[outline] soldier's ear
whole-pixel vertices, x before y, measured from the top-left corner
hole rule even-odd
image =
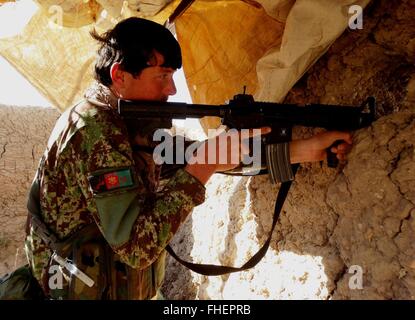
[[[124,87],[125,71],[123,70],[122,69],[120,64],[118,63],[113,63],[110,70],[110,74],[113,86],[118,89],[122,89]]]

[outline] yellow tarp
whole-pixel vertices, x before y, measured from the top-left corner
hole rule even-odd
[[[183,50],[183,62],[190,93],[195,103],[222,103],[247,86],[247,92],[255,95],[258,100],[281,101],[290,89],[306,71],[329,47],[342,33],[348,25],[351,15],[348,8],[355,4],[365,7],[369,0],[352,1],[348,0],[278,0],[244,1],[235,0],[221,1],[206,1],[196,0],[192,5],[176,22],[177,35]],[[163,23],[180,1],[175,1],[163,8],[167,0],[146,1],[92,0],[86,1],[42,0],[40,8],[25,28],[23,33],[15,37],[0,39],[0,53],[26,77],[33,85],[59,109],[63,110],[81,98],[83,92],[92,80],[92,69],[96,48],[88,32],[95,26],[99,32],[105,30],[121,19],[134,15],[148,18]],[[219,122],[215,119],[208,119],[203,122],[205,127],[215,127]]]

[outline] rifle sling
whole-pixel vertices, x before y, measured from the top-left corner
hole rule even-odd
[[[27,208],[28,208],[28,214],[26,224],[26,236],[30,234],[30,228],[32,227],[35,234],[39,236],[43,241],[45,245],[65,259],[70,253],[74,244],[77,240],[82,239],[92,238],[100,234],[99,230],[96,224],[94,223],[89,224],[77,231],[67,238],[62,240],[58,239],[57,235],[44,223],[40,210],[40,189],[39,168],[36,174],[36,176],[31,186]]]
[[[208,276],[216,276],[231,273],[243,271],[253,267],[263,258],[267,251],[269,247],[274,229],[277,222],[282,209],[284,203],[287,196],[292,183],[292,181],[288,181],[282,183],[279,191],[277,197],[275,204],[273,220],[270,232],[268,238],[262,247],[258,251],[258,252],[249,259],[243,266],[239,267],[222,266],[218,265],[206,264],[197,264],[182,260],[173,250],[169,244],[166,248],[166,251],[174,258],[180,263],[189,269],[197,273]],[[293,174],[295,175],[299,165],[295,163],[292,167]]]
[[[264,244],[243,266],[239,267],[222,266],[209,264],[197,264],[186,261],[178,257],[169,244],[166,248],[166,251],[181,264],[193,271],[200,274],[210,276],[216,276],[231,273],[243,271],[253,267],[259,263],[266,253],[269,247],[274,229],[291,186],[292,181],[288,181],[282,183],[276,199],[274,210],[273,220],[270,232],[268,238]],[[35,208],[28,206],[29,211],[27,225],[27,233],[31,225],[34,227],[35,231],[49,247],[63,257],[67,257],[72,244],[78,238],[82,235],[90,235],[97,231],[97,226],[93,223],[76,232],[67,239],[59,241],[55,235],[45,224],[40,216],[39,207]],[[30,196],[35,199],[35,203],[39,204],[39,186],[40,182],[37,175],[32,185]],[[297,164],[292,166],[293,175],[295,175],[299,165]]]

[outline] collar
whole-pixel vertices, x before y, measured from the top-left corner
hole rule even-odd
[[[118,99],[112,91],[106,86],[100,83],[95,81],[87,90],[84,96],[87,101],[92,104],[97,106],[104,107],[109,107],[113,110],[118,110]],[[142,151],[148,153],[153,153],[153,149],[158,145],[158,141],[153,141],[151,133],[149,135],[141,138],[140,145],[136,146],[134,151]]]
[[[84,96],[87,101],[95,105],[102,106],[108,106],[116,110],[118,109],[118,99],[110,89],[104,85],[100,83],[96,82],[94,82],[87,90]]]

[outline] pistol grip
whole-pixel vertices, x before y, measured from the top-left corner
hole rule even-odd
[[[327,163],[328,167],[332,168],[336,168],[338,165],[339,161],[335,153],[334,154],[331,150],[332,147],[336,147],[344,141],[341,140],[337,140],[328,148],[326,149],[327,153]]]

